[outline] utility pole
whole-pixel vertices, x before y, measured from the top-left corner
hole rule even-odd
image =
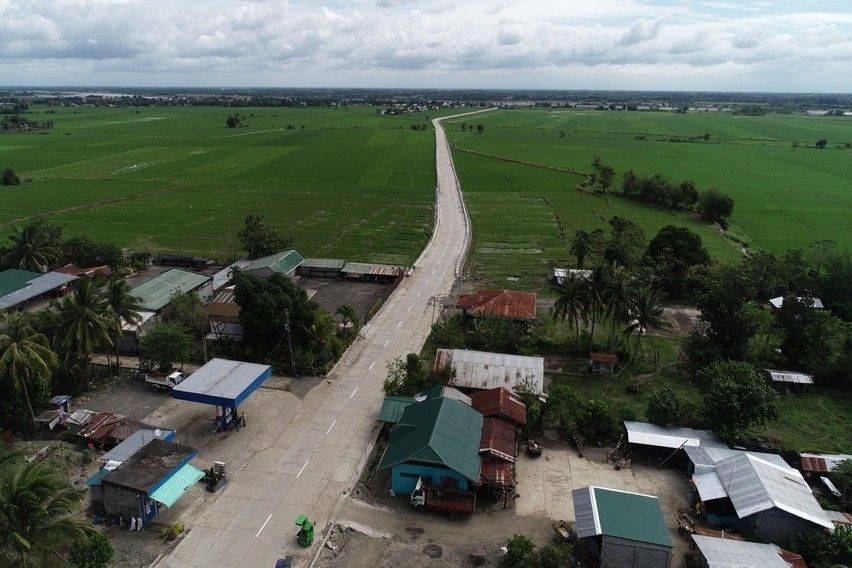
[[[287,334],[288,344],[291,362],[292,376],[296,378],[296,370],[293,351],[291,334],[290,315],[289,309],[285,308],[284,311],[286,320],[285,327],[285,331]]]

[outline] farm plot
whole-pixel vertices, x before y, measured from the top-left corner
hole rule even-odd
[[[217,256],[233,249],[244,216],[255,210],[294,239],[294,243],[304,254],[336,256],[378,262],[411,263],[428,240],[433,217],[435,173],[433,131],[411,130],[413,124],[429,124],[427,115],[388,117],[378,115],[374,107],[284,109],[280,108],[83,108],[35,109],[33,119],[52,119],[57,127],[46,135],[11,134],[0,136],[0,165],[18,170],[25,182],[0,194],[0,236],[9,233],[15,223],[41,214],[66,227],[69,233],[87,235],[125,245],[146,244],[162,250]],[[225,116],[235,111],[246,117],[248,127],[231,129],[225,126]]]

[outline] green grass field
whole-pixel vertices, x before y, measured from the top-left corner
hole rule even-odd
[[[321,108],[248,108],[235,110],[247,116],[249,127],[229,129],[224,122],[231,109],[210,107],[153,108],[58,108],[52,115],[37,107],[30,120],[54,120],[56,127],[47,133],[0,134],[0,167],[13,167],[26,181],[21,186],[3,187],[0,196],[0,235],[8,234],[16,222],[38,215],[49,215],[50,220],[65,226],[69,234],[82,234],[128,246],[150,245],[163,250],[219,256],[231,250],[244,217],[253,210],[260,210],[270,222],[289,235],[304,254],[393,263],[411,263],[427,242],[433,219],[435,164],[433,130],[413,131],[410,125],[428,123],[426,115],[379,117],[374,107]]]
[[[478,117],[458,119],[447,126],[448,135],[457,147],[454,156],[473,220],[474,245],[469,267],[473,276],[491,284],[506,283],[506,278],[518,278],[517,287],[536,287],[544,281],[550,262],[563,263],[569,260],[558,222],[567,237],[578,227],[598,227],[611,215],[623,215],[641,224],[650,239],[662,226],[672,223],[687,226],[699,234],[713,257],[734,262],[740,255],[738,244],[720,236],[715,228],[688,214],[662,210],[614,196],[602,197],[571,191],[580,176],[470,154],[464,150],[567,169],[589,171],[592,158],[597,153],[621,174],[630,167],[642,176],[659,172],[675,180],[693,179],[701,189],[715,185],[733,196],[736,202],[731,230],[745,236],[755,246],[778,253],[829,238],[847,249],[852,241],[852,151],[831,146],[852,139],[852,119],[791,116],[750,117],[712,114],[639,113],[544,109],[498,110]],[[483,135],[462,132],[458,122],[486,125]],[[699,136],[710,134],[708,142],[676,142],[670,140]],[[806,147],[822,137],[830,142],[824,151]],[[799,141],[800,147],[793,149],[792,141]]]

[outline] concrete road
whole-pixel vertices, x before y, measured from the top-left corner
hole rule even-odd
[[[461,268],[471,234],[469,223],[441,119],[432,120],[435,128],[437,176],[435,225],[432,238],[417,261],[412,275],[405,278],[330,374],[331,383],[321,385],[299,401],[286,426],[260,433],[249,429],[233,434],[235,440],[244,434],[247,449],[255,444],[254,436],[264,436],[263,449],[231,469],[231,484],[188,523],[189,533],[158,566],[183,567],[272,567],[277,559],[289,553],[307,560],[315,551],[300,549],[295,541],[295,517],[307,513],[320,531],[338,514],[347,493],[356,480],[377,436],[376,418],[383,397],[382,386],[389,360],[420,350],[431,328],[433,310],[429,299],[448,295]],[[202,452],[200,459],[219,459]],[[251,421],[251,408],[245,411]],[[321,545],[319,537],[313,547]]]

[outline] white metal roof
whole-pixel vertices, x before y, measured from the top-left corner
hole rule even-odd
[[[824,308],[822,301],[818,298],[797,297],[798,300],[809,303],[810,307],[820,309]],[[779,309],[783,306],[784,296],[780,296],[775,298],[770,299],[769,302],[774,308]]]
[[[151,311],[144,311],[135,312],[141,317],[136,323],[130,324],[122,318],[121,323],[121,327],[123,331],[128,331],[132,332],[136,331],[153,317],[157,314]]]
[[[727,447],[710,430],[698,430],[690,428],[670,427],[661,426],[651,423],[631,421],[624,421],[624,425],[627,431],[628,439],[630,443],[675,449],[683,447],[696,446]]]
[[[712,537],[699,535],[692,535],[693,540],[707,563],[708,568],[790,568],[789,564],[780,556],[780,548],[773,544],[767,544]]]
[[[732,449],[724,446],[718,447],[707,445],[703,445],[699,447],[685,447],[684,450],[688,457],[695,467],[694,473],[698,474],[715,471],[716,464],[723,460],[742,453],[747,453],[762,459],[783,468],[790,468],[786,461],[779,455],[773,454]]]
[[[692,481],[697,491],[702,502],[727,497],[727,493],[719,480],[715,472],[710,472],[693,475]]]
[[[10,308],[58,288],[70,282],[78,279],[77,276],[56,272],[49,272],[29,280],[24,287],[15,291],[0,297],[0,310]]]
[[[811,490],[799,472],[789,467],[784,468],[748,453],[743,452],[716,463],[716,474],[729,497],[740,519],[776,507],[793,515],[832,530],[833,525],[825,516],[821,507],[815,499]]]
[[[449,365],[456,371],[453,386],[480,389],[489,389],[500,387],[513,391],[522,386],[529,388],[532,393],[539,395],[543,393],[544,371],[544,358],[456,349],[439,349],[436,355],[436,368],[442,368]]]
[[[554,268],[553,276],[558,280],[556,281],[560,281],[568,276],[569,274],[577,278],[584,279],[589,279],[592,275],[593,270],[582,269]]]
[[[777,382],[804,384],[814,384],[813,376],[805,373],[789,371],[784,371],[769,369],[764,370],[769,374],[772,381]]]

